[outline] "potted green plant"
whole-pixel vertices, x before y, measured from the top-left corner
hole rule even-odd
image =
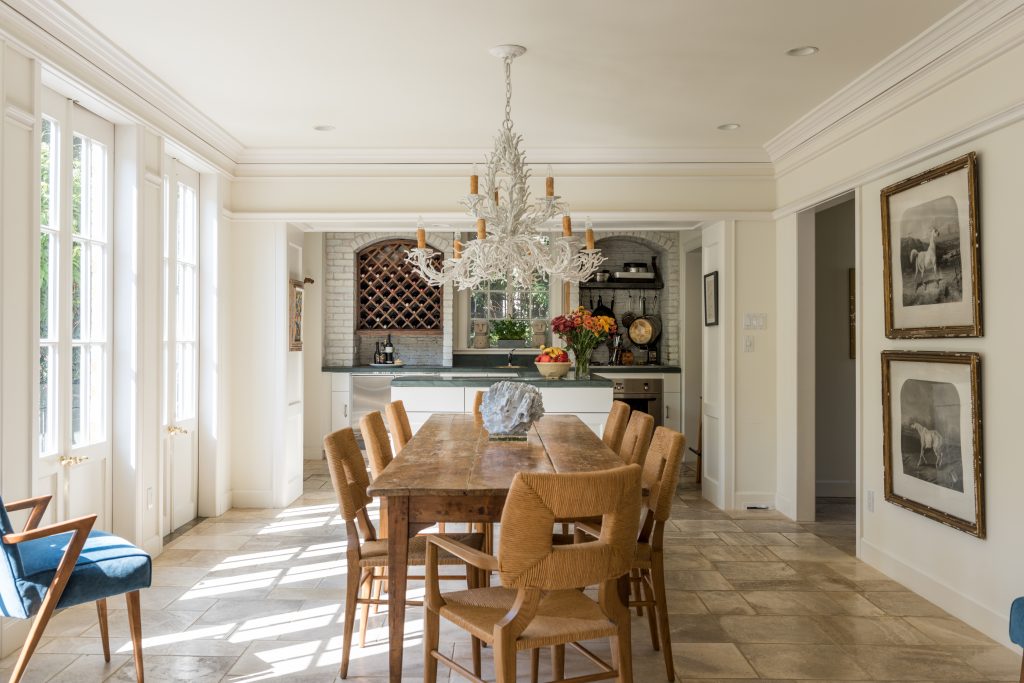
[[[503,319],[491,321],[491,328],[490,335],[498,348],[520,348],[526,346],[531,337],[531,330],[529,322],[524,320]]]

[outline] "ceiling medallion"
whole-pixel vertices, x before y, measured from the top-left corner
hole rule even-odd
[[[516,45],[501,45],[491,49],[490,53],[504,60],[506,95],[504,120],[494,143],[494,151],[486,158],[482,186],[474,164],[469,194],[460,202],[476,223],[476,238],[465,243],[455,240],[453,257],[446,259],[437,268],[433,250],[427,247],[422,223],[417,230],[417,247],[409,250],[407,260],[434,286],[453,284],[460,290],[473,288],[485,282],[506,281],[518,288],[529,288],[539,279],[557,278],[565,282],[577,283],[589,279],[605,259],[594,246],[594,235],[588,221],[585,246],[573,234],[568,205],[554,194],[554,179],[549,168],[545,184],[545,197],[532,201],[528,185],[531,175],[522,146],[522,136],[514,131],[511,115],[511,66],[514,59],[526,52],[526,48]],[[562,236],[553,238],[540,230],[549,220],[562,215]]]

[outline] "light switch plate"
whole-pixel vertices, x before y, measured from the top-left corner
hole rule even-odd
[[[744,353],[750,353],[754,351],[754,339],[753,335],[744,335]]]

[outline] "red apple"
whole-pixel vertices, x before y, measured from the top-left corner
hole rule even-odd
[[[542,355],[537,358],[537,362],[544,363],[551,362],[551,358],[546,355]]]

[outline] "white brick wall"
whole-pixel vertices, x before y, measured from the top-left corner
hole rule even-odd
[[[365,364],[371,360],[374,341],[380,337],[376,335],[357,335],[355,318],[356,286],[355,258],[358,251],[368,244],[387,239],[415,239],[415,231],[385,233],[329,233],[325,234],[324,343],[324,365],[339,366]],[[407,335],[393,337],[401,358],[411,364],[434,364],[451,365],[452,359],[454,318],[452,292],[446,287],[442,295],[442,335]],[[452,234],[428,232],[427,243],[434,248],[443,251],[446,258],[452,255]]]
[[[652,249],[658,257],[658,267],[665,285],[664,290],[647,290],[648,312],[653,312],[654,296],[658,296],[657,308],[662,318],[663,328],[660,344],[662,357],[659,363],[678,365],[681,361],[679,356],[680,292],[679,234],[675,232],[657,232],[618,231],[598,233],[597,245],[608,259],[601,267],[613,273],[621,269],[624,262],[644,262],[650,265]],[[628,294],[632,292],[632,312],[639,315],[641,290],[593,291],[593,304],[597,304],[599,292],[606,305],[611,305],[610,296],[615,295],[613,310],[618,321],[624,312],[630,309]],[[579,293],[579,302],[589,307],[591,291],[585,290]],[[606,357],[603,351],[596,350],[595,359],[603,361]]]

